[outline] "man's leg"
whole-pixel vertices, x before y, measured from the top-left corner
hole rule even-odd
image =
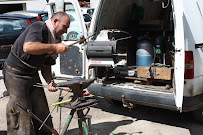
[[[41,120],[44,121],[48,115],[50,111],[49,110],[47,101],[45,93],[43,88],[37,87],[33,87],[31,97],[32,110],[35,115]],[[33,118],[33,122],[36,134],[39,135],[50,135],[52,134],[49,129],[44,126],[40,129],[42,130],[38,130],[42,123],[41,123],[38,121],[34,119]],[[51,115],[46,122],[46,126],[47,125],[52,129],[53,127]],[[35,82],[37,83],[41,83],[39,76],[36,76],[35,78]]]
[[[16,107],[16,103],[20,103],[24,105],[27,109],[31,110],[31,102],[29,101],[30,97],[30,93],[29,88],[32,81],[32,78],[28,76],[22,76],[11,73],[6,71],[5,74],[5,84],[10,96],[9,102],[8,102],[6,110],[7,118],[7,135],[35,135],[34,131],[33,126],[31,123],[31,118],[29,114],[17,106]]]

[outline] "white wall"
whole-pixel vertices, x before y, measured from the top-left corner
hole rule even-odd
[[[37,10],[35,11],[39,10],[38,11],[44,10],[47,11],[46,4],[47,4],[46,0],[32,0],[24,1],[26,0],[22,1],[18,0],[20,1],[16,0],[14,1],[9,0],[11,1],[6,1],[0,2],[0,4],[3,4],[1,5],[6,4],[18,4],[22,3],[23,4],[24,2],[25,6],[24,8],[23,6],[23,10]]]
[[[47,4],[46,0],[29,0],[25,1],[25,0],[24,1],[12,0],[14,1],[10,0],[8,1],[0,2],[0,4],[12,4],[21,3],[25,3],[26,7],[25,6],[23,10],[39,10],[39,11],[43,10],[47,11],[47,9],[46,4]],[[99,0],[90,0],[90,4],[92,8],[95,8],[98,1]]]
[[[90,0],[90,2],[91,8],[95,8],[98,1],[99,0]]]
[[[47,4],[46,0],[35,0],[31,1],[27,1],[26,3],[26,6],[27,10],[36,10],[40,11],[44,10],[47,11],[46,4]]]

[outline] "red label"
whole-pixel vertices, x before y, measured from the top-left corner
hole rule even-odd
[[[101,64],[101,61],[91,61],[91,64]]]

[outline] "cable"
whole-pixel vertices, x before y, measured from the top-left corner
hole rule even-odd
[[[112,34],[113,32],[122,33],[120,32],[125,33],[129,35],[131,36],[129,36],[124,38],[116,39],[117,40],[121,40],[128,39],[132,37],[131,34],[125,31],[117,30],[112,30]]]

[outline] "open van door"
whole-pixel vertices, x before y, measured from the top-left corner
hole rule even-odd
[[[54,77],[59,77],[72,78],[75,76],[80,77],[84,77],[85,71],[84,72],[85,62],[84,45],[78,43],[71,47],[69,51],[63,54],[60,54],[56,61],[56,65],[52,66],[52,70]],[[84,20],[79,4],[77,0],[62,0],[60,1],[64,3],[64,10],[69,16],[70,18],[70,26],[67,33],[64,33],[61,38],[63,43],[67,45],[74,43],[78,40],[83,36],[86,38],[87,36],[87,29],[86,29]],[[49,17],[51,17],[55,12],[56,14],[56,6],[55,1],[58,3],[59,0],[49,0],[48,7]],[[63,5],[63,4],[59,4],[62,5]]]
[[[175,91],[175,102],[178,110],[182,111],[183,96],[184,84],[184,72],[185,66],[184,68],[185,62],[185,53],[184,38],[184,34],[183,17],[183,0],[173,0],[172,3],[173,12],[174,26],[175,47],[175,56],[174,71],[174,75],[175,81],[174,79]]]

